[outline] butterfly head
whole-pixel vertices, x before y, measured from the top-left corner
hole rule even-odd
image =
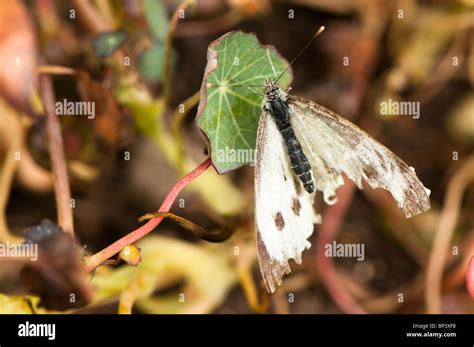
[[[280,90],[279,88],[273,80],[267,79],[264,83],[264,92],[265,96],[268,101],[273,101],[277,99],[280,95]]]

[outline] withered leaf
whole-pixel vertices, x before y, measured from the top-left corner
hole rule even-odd
[[[21,274],[23,280],[28,291],[41,297],[40,305],[52,310],[63,310],[73,308],[78,308],[87,305],[92,299],[93,292],[87,278],[87,272],[80,258],[75,246],[73,239],[54,223],[48,220],[43,220],[40,225],[28,228],[24,232],[26,244],[37,245],[37,261],[32,261],[22,269]]]

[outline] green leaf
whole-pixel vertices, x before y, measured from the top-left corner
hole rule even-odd
[[[166,8],[161,0],[144,0],[144,6],[145,16],[150,30],[152,35],[153,39],[164,43],[167,35],[169,22],[167,13]]]
[[[198,110],[197,125],[206,136],[214,167],[221,174],[253,162],[255,153],[256,135],[263,97],[263,84],[266,79],[275,79],[288,65],[287,61],[279,55],[273,46],[262,46],[254,35],[237,31],[226,34],[210,44],[208,48],[208,60],[201,89],[201,97]],[[277,83],[284,91],[289,85],[292,79],[290,68]]]
[[[99,57],[108,57],[112,55],[115,51],[125,43],[128,38],[128,34],[125,30],[121,30],[116,31],[112,32],[105,32],[98,35],[93,42],[93,47],[95,54]]]

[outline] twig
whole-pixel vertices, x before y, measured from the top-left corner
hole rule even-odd
[[[172,17],[168,28],[165,47],[163,68],[164,66],[163,87],[163,97],[165,105],[167,105],[170,97],[171,83],[171,68],[170,64],[172,45],[172,41],[177,25],[179,18],[180,13],[185,10],[191,5],[192,1],[190,0],[184,0],[178,7],[175,11]]]
[[[98,13],[100,14],[104,21],[106,23],[111,27],[115,27],[116,23],[112,7],[111,8],[112,3],[113,2],[100,0],[95,2]]]
[[[142,238],[152,231],[155,227],[159,225],[163,219],[163,217],[157,217],[150,220],[144,225],[128,234],[97,253],[85,259],[85,265],[88,271],[92,271],[97,267],[108,259],[116,254],[126,246],[133,243]],[[192,171],[178,181],[171,191],[168,194],[158,211],[163,212],[168,212],[170,209],[173,203],[182,189],[198,177],[210,167],[212,159],[208,158]]]
[[[258,288],[255,283],[251,269],[249,266],[237,266],[236,269],[245,297],[250,308],[255,312],[262,313],[267,311],[269,304],[268,296],[265,292],[259,299],[259,293],[263,291],[258,291]]]
[[[21,159],[19,162],[17,172],[17,178],[19,182],[28,189],[35,192],[44,193],[49,192],[53,190],[53,181],[51,172],[47,170],[35,162],[27,147],[23,142],[21,149]]]
[[[286,296],[286,292],[281,290],[278,290],[273,294],[271,298],[274,308],[274,312],[277,314],[290,314],[290,308],[288,300],[288,297]]]
[[[467,291],[473,300],[474,300],[474,256],[472,256],[470,261],[468,267],[466,274],[466,287]]]
[[[452,291],[462,285],[466,282],[466,272],[468,268],[471,258],[474,254],[474,229],[471,229],[468,233],[469,236],[464,239],[461,243],[459,247],[462,253],[462,259],[458,261],[456,266],[449,271],[446,275],[443,281],[442,290],[445,291]]]
[[[64,231],[68,233],[74,238],[74,230],[72,209],[70,205],[71,195],[65,156],[64,153],[64,147],[59,120],[55,112],[55,98],[51,80],[49,76],[45,75],[39,75],[39,89],[42,100],[47,123],[48,143],[52,168],[53,180],[56,201],[58,220],[58,224]]]
[[[377,297],[378,296],[373,295],[361,301],[364,308],[370,313],[380,314],[383,313],[393,313],[398,310],[399,311],[401,305],[396,298],[401,293],[403,293],[404,299],[404,303],[408,304],[411,301],[416,301],[423,293],[423,288],[422,284],[424,279],[424,275],[420,272],[413,280],[389,292]]]
[[[248,245],[248,240],[238,237],[245,231],[246,231],[243,225],[242,229],[236,230],[235,234],[238,236],[235,239],[235,245],[240,249],[239,256],[235,258],[235,269],[237,273],[240,284],[249,308],[255,312],[262,313],[268,311],[269,301],[267,292],[261,285],[257,285],[254,279],[252,270],[256,257],[255,247]]]
[[[113,27],[102,17],[94,6],[87,0],[74,0],[74,3],[80,13],[78,17],[89,30],[94,33],[98,33],[106,31],[112,31]]]
[[[471,156],[454,175],[449,182],[443,208],[435,235],[427,268],[427,275],[425,285],[425,298],[426,308],[428,313],[441,313],[441,289],[443,272],[450,243],[460,212],[460,206],[463,193],[470,182],[474,180],[474,156]]]
[[[169,212],[162,212],[158,211],[156,212],[148,213],[144,215],[139,218],[139,222],[140,222],[158,217],[169,218],[174,221],[179,225],[192,233],[201,239],[210,242],[215,243],[219,243],[223,242],[227,240],[232,236],[234,231],[232,225],[227,225],[222,228],[216,232],[211,232],[197,224],[196,224],[189,220],[176,214]]]
[[[323,218],[323,223],[319,229],[319,236],[316,243],[316,265],[319,270],[323,284],[325,285],[328,292],[340,309],[347,313],[353,314],[367,313],[360,305],[355,302],[351,296],[346,290],[340,278],[338,276],[332,258],[325,256],[325,245],[332,242],[335,239],[345,214],[353,197],[355,186],[352,182],[346,182],[342,188],[338,192],[338,196],[339,200],[337,204],[329,207],[325,212]]]
[[[36,68],[37,75],[38,74],[43,74],[64,75],[74,75],[76,74],[76,70],[72,68],[67,67],[58,65],[41,65]]]

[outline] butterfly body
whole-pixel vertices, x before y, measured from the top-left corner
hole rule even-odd
[[[280,133],[281,133],[291,165],[292,170],[300,180],[305,190],[309,193],[313,193],[315,189],[313,178],[311,173],[312,169],[310,164],[298,140],[290,122],[290,113],[289,106],[286,99],[286,94],[282,91],[271,81],[267,81],[265,85],[265,98],[264,109],[271,114],[272,118],[275,122]]]

